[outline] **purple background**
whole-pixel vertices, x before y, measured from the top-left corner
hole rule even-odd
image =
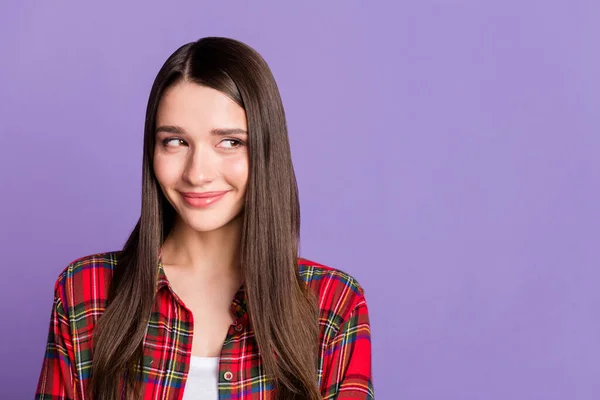
[[[120,249],[139,215],[143,118],[151,83],[166,57],[180,45],[206,35],[231,36],[254,46],[268,61],[279,84],[286,109],[302,204],[302,256],[351,272],[365,288],[371,316],[375,391],[378,399],[528,399],[600,399],[600,294],[599,290],[600,186],[600,3],[596,1],[542,1],[416,0],[409,2],[314,2],[307,4],[240,2],[95,2],[3,1],[0,11],[1,238],[3,269],[0,395],[2,399],[31,399],[39,375],[46,338],[55,279],[67,263],[85,254]]]

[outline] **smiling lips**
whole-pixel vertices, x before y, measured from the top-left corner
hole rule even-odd
[[[192,207],[203,208],[207,207],[213,204],[223,198],[225,194],[230,191],[212,191],[214,192],[190,193],[181,193],[184,200],[188,205]]]

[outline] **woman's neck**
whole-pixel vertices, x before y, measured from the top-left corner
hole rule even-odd
[[[241,277],[239,253],[242,223],[243,219],[239,216],[228,224],[218,229],[208,232],[197,232],[178,218],[162,246],[161,255],[162,263],[180,269],[187,269],[186,273],[195,276],[201,276],[207,279],[218,278],[226,278],[237,279]]]

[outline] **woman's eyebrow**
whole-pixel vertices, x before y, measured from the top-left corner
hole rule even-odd
[[[235,134],[240,134],[247,135],[247,131],[243,129],[239,128],[214,128],[209,132],[214,135],[223,136]],[[168,125],[164,125],[156,128],[156,133],[163,132],[178,134],[184,134],[186,133],[185,129],[177,126]]]
[[[215,128],[211,130],[211,134],[216,135],[222,136],[236,134],[240,134],[247,135],[247,134],[246,130],[238,128],[231,128],[227,129],[219,128]]]
[[[182,128],[176,126],[168,125],[164,125],[156,128],[156,133],[163,132],[178,134],[184,134],[185,130]]]

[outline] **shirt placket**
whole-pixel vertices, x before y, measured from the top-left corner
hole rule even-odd
[[[235,399],[239,397],[240,386],[239,382],[241,378],[243,364],[241,358],[243,342],[240,338],[245,331],[248,320],[244,302],[243,288],[237,294],[231,306],[231,311],[234,321],[230,326],[226,336],[220,356],[219,363],[219,371],[218,382],[219,398]]]

